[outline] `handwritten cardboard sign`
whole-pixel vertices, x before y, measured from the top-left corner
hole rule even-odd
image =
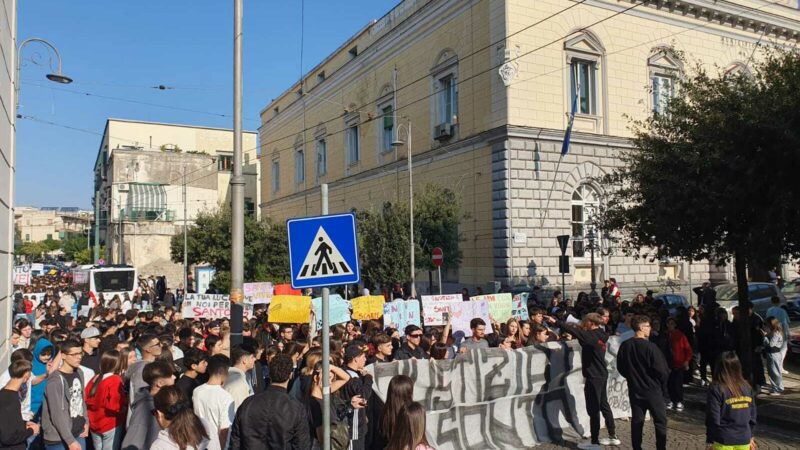
[[[422,300],[423,318],[423,322],[425,326],[439,326],[446,325],[450,310],[451,305],[457,302]]]
[[[251,304],[269,304],[274,293],[274,289],[271,282],[255,282],[253,283],[243,283],[244,290],[245,302]]]
[[[385,301],[383,296],[379,295],[375,296],[363,296],[352,299],[353,312],[352,317],[358,320],[372,320],[381,318],[384,313],[384,305]]]
[[[442,302],[459,302],[464,300],[461,294],[444,294],[442,295],[424,295],[420,297],[423,303],[427,301]]]
[[[345,300],[338,294],[329,294],[329,314],[330,312],[329,325],[334,325],[349,322],[351,319],[350,311],[348,302]],[[316,330],[322,330],[322,297],[312,298],[312,305],[316,322]]]
[[[269,321],[273,323],[308,323],[311,310],[311,297],[306,296],[284,295],[276,295],[272,297],[268,314]]]
[[[512,317],[518,320],[530,320],[530,318],[527,306],[527,300],[529,294],[525,293],[514,295],[512,302]]]
[[[493,294],[470,297],[470,301],[485,301],[489,303],[489,308],[492,318],[499,322],[504,322],[512,317],[512,295],[509,293],[503,293],[499,294]]]
[[[184,318],[203,318],[212,319],[231,318],[229,295],[217,294],[187,294],[182,305],[181,311]],[[244,319],[249,320],[252,316],[252,306],[244,305]]]
[[[490,335],[493,331],[489,315],[489,302],[482,300],[481,301],[459,302],[450,304],[450,313],[452,332],[462,331],[466,337],[472,336],[472,331],[470,327],[470,321],[474,318],[482,318],[486,324],[486,333]]]
[[[384,304],[384,326],[394,328],[401,330],[401,335],[405,327],[412,324],[421,326],[420,305],[416,299],[412,299],[405,301],[399,300]]]

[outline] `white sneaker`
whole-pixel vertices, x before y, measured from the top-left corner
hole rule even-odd
[[[781,394],[780,392],[774,391],[769,393],[770,396],[780,396]]]
[[[669,409],[673,409],[673,403],[671,402],[667,402],[665,406],[667,410],[668,409],[669,411]]]
[[[788,373],[790,372],[785,369],[781,369],[781,373],[784,375],[790,374]]]
[[[684,410],[684,406],[683,403],[679,402],[675,405],[675,410],[679,412],[681,412]]]
[[[599,444],[592,443],[591,441],[587,440],[580,442],[577,446],[578,449],[589,450],[601,450],[601,448]]]
[[[617,446],[621,445],[621,441],[615,436],[610,436],[606,438],[601,438],[599,441],[601,445],[607,446],[610,445]]]

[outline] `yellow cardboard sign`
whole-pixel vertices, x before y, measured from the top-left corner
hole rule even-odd
[[[311,310],[311,297],[307,296],[283,295],[274,295],[269,308],[268,316],[268,320],[273,323],[308,323]]]
[[[353,319],[362,320],[369,320],[378,319],[383,316],[384,301],[384,297],[380,295],[375,296],[363,296],[355,298],[352,301],[353,312],[352,315]]]

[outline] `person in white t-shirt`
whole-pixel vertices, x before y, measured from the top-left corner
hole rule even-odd
[[[230,427],[235,417],[235,406],[233,397],[223,387],[228,375],[230,364],[228,357],[221,355],[216,355],[209,358],[206,373],[209,377],[208,382],[197,387],[193,393],[192,399],[195,414],[200,418],[206,420],[217,434],[221,448],[226,448]]]

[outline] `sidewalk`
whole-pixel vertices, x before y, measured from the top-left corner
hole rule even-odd
[[[800,376],[796,373],[790,373],[783,376],[785,392],[780,396],[770,396],[765,388],[757,398],[758,424],[767,423],[784,429],[795,429],[800,428]],[[684,402],[687,409],[691,408],[705,412],[706,398],[706,388],[692,384],[684,388]]]

